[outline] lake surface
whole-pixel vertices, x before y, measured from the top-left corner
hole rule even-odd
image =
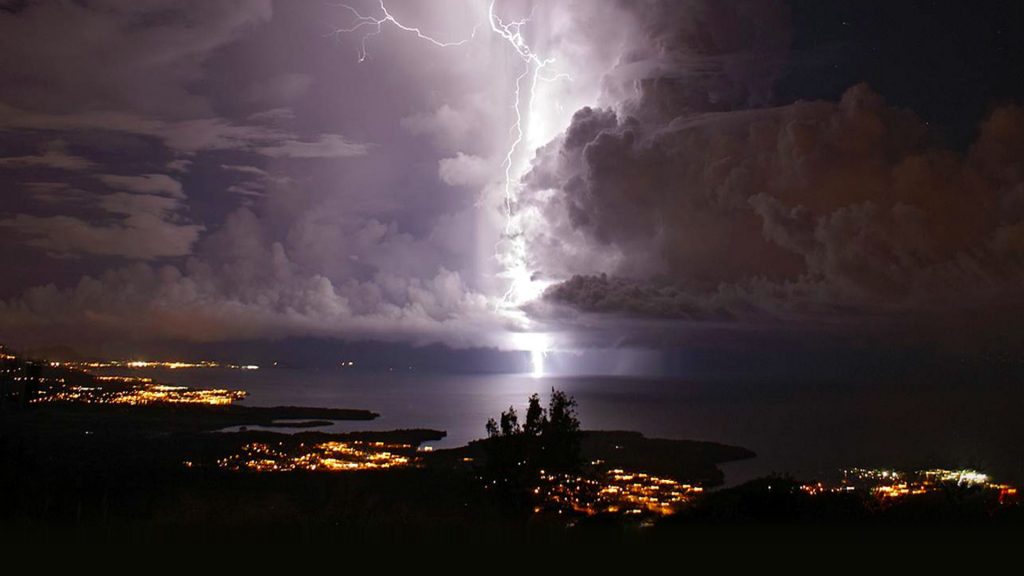
[[[485,422],[513,404],[523,417],[527,397],[537,391],[544,400],[553,386],[576,397],[583,428],[637,430],[651,437],[706,440],[742,446],[759,454],[754,460],[725,465],[728,484],[775,472],[809,478],[851,466],[912,468],[935,467],[970,467],[993,474],[997,479],[1024,484],[1024,392],[1020,385],[945,385],[927,382],[887,384],[697,383],[674,380],[579,377],[532,378],[528,375],[430,375],[398,373],[362,373],[344,369],[322,370],[263,369],[256,371],[205,369],[197,370],[138,370],[131,374],[152,376],[159,381],[206,388],[216,387],[246,390],[250,394],[241,404],[255,406],[289,405],[370,409],[382,415],[372,422],[341,422],[327,429],[335,431],[428,428],[445,430],[448,436],[434,447],[454,447],[483,436]]]

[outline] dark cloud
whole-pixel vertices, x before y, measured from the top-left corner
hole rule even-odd
[[[645,119],[669,119],[681,113],[731,110],[767,104],[771,99],[773,86],[784,70],[791,34],[788,8],[784,3],[772,0],[695,0],[687,2],[656,1],[621,2],[624,9],[635,21],[634,33],[626,44],[618,65],[606,76],[606,85],[616,102],[623,102],[629,114]]]
[[[599,277],[577,278],[549,292],[551,297],[591,310],[615,310],[688,317],[693,306],[712,310],[725,291],[748,293],[747,301],[777,314],[829,310],[909,310],[1015,299],[1024,278],[1019,241],[1021,173],[1020,159],[1024,153],[1024,111],[1015,107],[998,108],[984,124],[970,153],[961,156],[931,142],[926,127],[908,112],[891,108],[866,86],[856,86],[837,103],[807,102],[778,108],[681,116],[666,124],[645,124],[604,111],[581,110],[561,141],[543,152],[529,181],[558,191],[543,207],[552,220],[565,219],[590,247],[630,255],[598,271],[632,277],[633,283]],[[674,284],[673,293],[633,284],[644,279]]]
[[[673,318],[698,321],[733,319],[733,314],[724,307],[713,309],[714,302],[688,292],[671,283],[637,282],[601,274],[590,276],[577,275],[549,289],[546,295],[550,300],[569,304],[585,312],[610,313],[626,313],[652,317]]]
[[[351,142],[339,135],[323,135],[315,140],[309,141],[287,138],[268,146],[258,148],[259,153],[272,158],[340,158],[366,155],[368,149],[367,145]]]
[[[45,150],[39,154],[22,156],[6,157],[0,157],[0,170],[10,169],[41,168],[75,171],[88,169],[94,166],[94,163],[86,158],[68,152],[66,143],[59,140],[48,142]]]
[[[185,158],[177,158],[166,163],[165,167],[168,171],[178,173],[187,173],[193,165],[193,161]]]
[[[93,194],[58,183],[35,183],[28,186],[46,204],[62,204],[71,201],[79,205],[86,203],[105,216],[100,222],[67,215],[38,216],[29,214],[18,214],[0,220],[0,228],[6,228],[25,238],[27,244],[55,256],[113,256],[144,260],[187,255],[205,227],[192,223],[186,216],[185,197],[178,182],[163,175],[132,177],[104,175],[99,178],[112,187],[126,192]]]
[[[910,111],[893,107],[866,85],[852,86],[838,102],[812,101],[768,108],[772,86],[782,69],[789,35],[786,12],[768,3],[692,3],[642,3],[632,8],[640,23],[632,48],[607,78],[613,107],[579,109],[565,133],[539,151],[525,180],[545,223],[532,229],[531,252],[546,277],[572,277],[548,290],[547,300],[584,311],[708,321],[820,321],[947,315],[953,310],[1018,306],[1024,279],[1024,254],[1021,249],[1024,136],[1024,110],[1015,106],[998,107],[986,119],[968,153],[947,149],[932,137],[929,126]]]
[[[186,155],[209,151],[250,151],[274,158],[332,158],[358,156],[366,153],[367,147],[336,134],[323,134],[311,139],[304,139],[290,131],[264,124],[240,124],[223,118],[209,117],[176,121],[168,121],[119,111],[103,112],[85,112],[77,114],[50,114],[18,109],[0,102],[0,129],[12,131],[37,131],[70,133],[71,135],[100,131],[130,134],[156,139],[175,152]]]
[[[92,110],[121,110],[178,117],[209,112],[207,101],[188,87],[202,77],[202,66],[209,53],[271,18],[271,0],[229,0],[213,3],[197,0],[148,0],[136,2],[46,0],[28,3],[11,13],[0,13],[0,50],[5,81],[0,86],[0,101],[17,107],[65,113]]]
[[[181,183],[173,178],[162,174],[147,174],[135,176],[129,176],[104,174],[96,176],[99,180],[111,188],[123,190],[140,194],[152,194],[169,196],[181,199],[185,198]]]

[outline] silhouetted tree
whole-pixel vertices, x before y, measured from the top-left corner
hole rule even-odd
[[[555,432],[562,433],[574,433],[579,431],[580,424],[576,415],[576,410],[577,404],[574,398],[567,395],[562,391],[556,390],[552,387],[552,393],[549,406],[548,415],[548,429]]]
[[[539,395],[535,393],[530,396],[526,416],[526,422],[523,430],[526,435],[535,437],[540,435],[547,424],[547,419],[544,409],[541,407]]]
[[[500,421],[501,434],[507,437],[519,434],[522,431],[518,422],[517,414],[513,406],[510,406],[508,412],[501,412]]]
[[[514,406],[502,412],[497,422],[492,417],[486,424],[488,439],[484,445],[487,455],[487,469],[511,494],[525,493],[536,480],[539,469],[563,471],[577,469],[580,459],[580,424],[576,414],[576,401],[564,392],[553,389],[547,409],[542,408],[539,395],[533,394],[529,399],[526,414],[525,426],[521,427]]]
[[[561,391],[552,388],[552,392],[546,419],[542,427],[541,438],[541,464],[548,469],[561,470],[570,470],[578,467],[580,458],[580,423],[576,414],[576,403],[575,399]]]

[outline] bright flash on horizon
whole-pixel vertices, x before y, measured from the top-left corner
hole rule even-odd
[[[531,377],[538,378],[545,376],[545,360],[551,349],[552,345],[550,335],[537,332],[512,333],[512,344],[516,349],[523,350],[529,353],[531,366]]]

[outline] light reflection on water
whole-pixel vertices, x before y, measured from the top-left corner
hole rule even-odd
[[[523,414],[528,396],[536,391],[544,398],[553,386],[576,397],[583,428],[637,430],[651,437],[707,440],[742,446],[758,453],[759,458],[724,465],[729,484],[776,471],[811,478],[840,468],[886,466],[911,469],[937,467],[983,469],[1008,482],[1024,483],[1024,449],[1018,439],[1024,436],[1024,387],[996,387],[981,382],[967,388],[924,383],[842,385],[697,383],[623,378],[535,378],[525,375],[435,375],[396,373],[364,373],[343,369],[317,371],[270,369],[248,372],[214,369],[187,371],[135,370],[131,374],[155,377],[156,381],[208,388],[243,389],[250,394],[241,404],[261,407],[282,405],[369,409],[382,414],[377,420],[339,422],[319,430],[334,432],[426,428],[445,430],[449,436],[433,445],[439,448],[459,446],[484,435],[484,422],[512,404]],[[275,430],[289,432],[311,429],[282,428]]]

